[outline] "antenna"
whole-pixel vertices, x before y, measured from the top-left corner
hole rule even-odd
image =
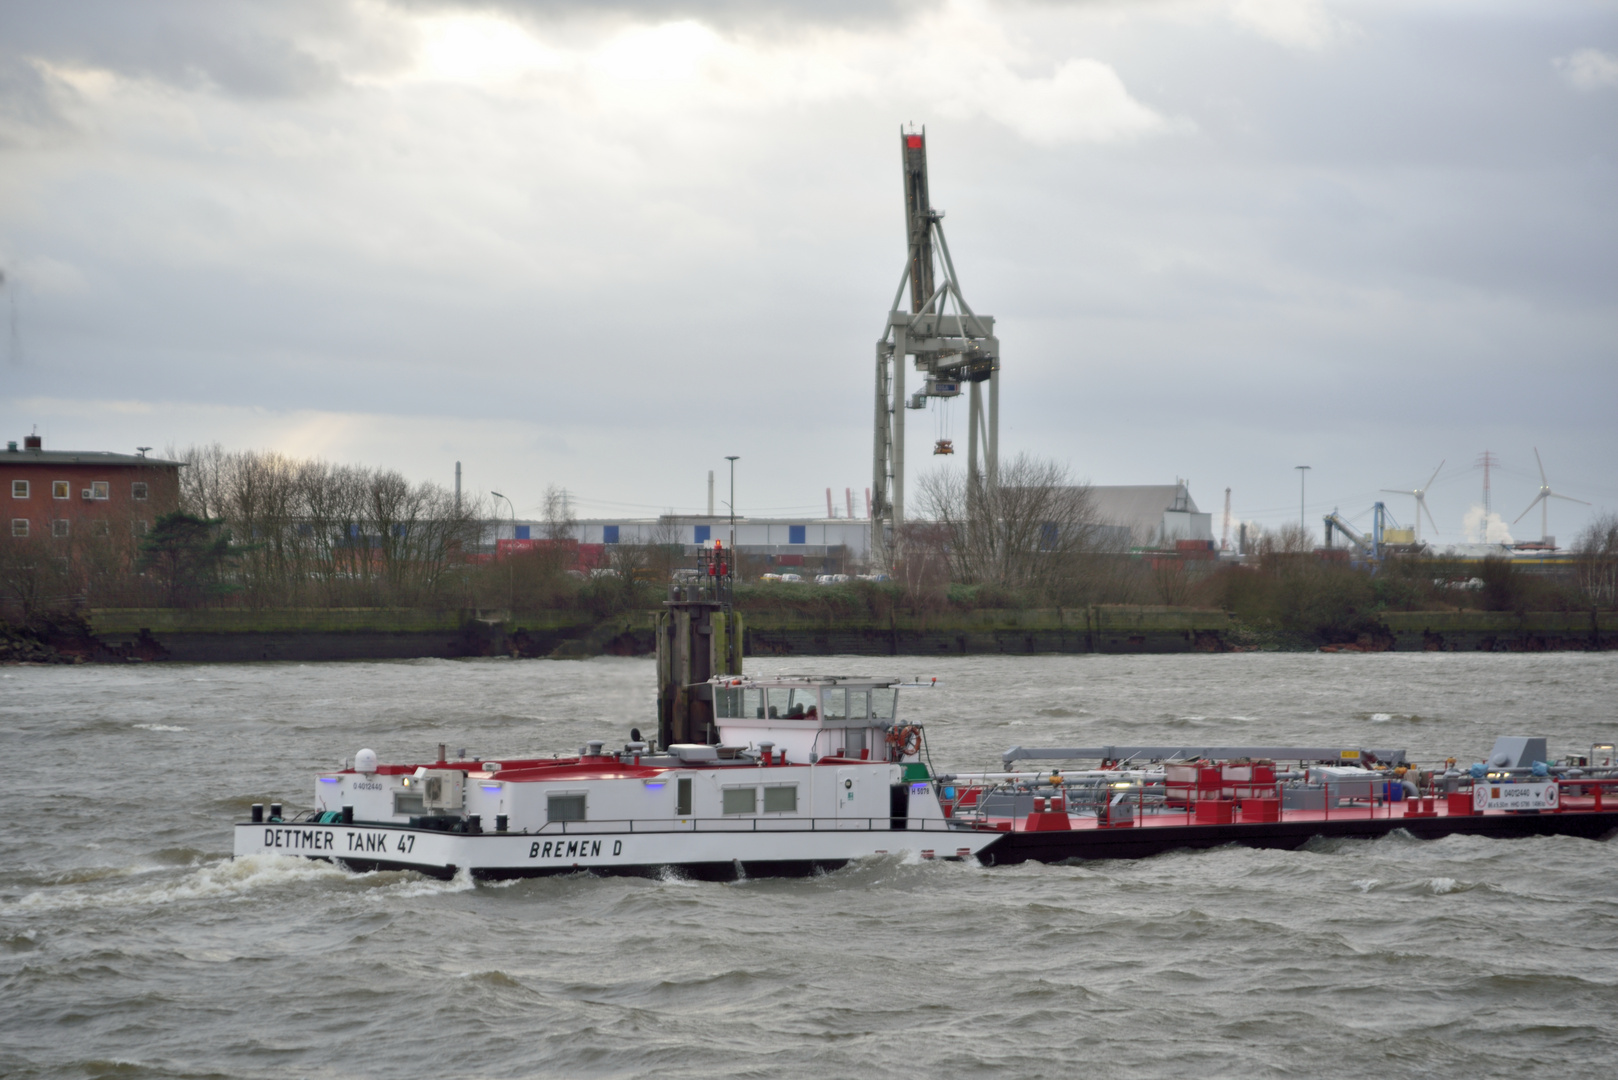
[[[1498,458],[1486,449],[1478,459],[1477,464],[1483,471],[1483,498],[1485,539],[1487,535],[1488,518],[1492,510],[1491,503],[1490,473],[1492,468],[1498,468],[1500,464]]]

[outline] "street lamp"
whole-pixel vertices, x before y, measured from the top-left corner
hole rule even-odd
[[[508,610],[514,607],[514,566],[508,562]],[[516,526],[514,505],[510,499],[497,491],[491,490],[491,495],[506,501],[510,510],[513,529],[513,541],[516,537]],[[496,556],[498,559],[498,537],[496,533]]]
[[[735,565],[736,555],[734,489],[734,478],[735,462],[739,459],[739,455],[727,455],[726,459],[730,464],[730,499],[728,505],[730,516],[730,540],[732,565]]]
[[[1300,473],[1300,527],[1307,531],[1305,500],[1305,489],[1306,473],[1313,467],[1306,465],[1301,465],[1295,467]]]

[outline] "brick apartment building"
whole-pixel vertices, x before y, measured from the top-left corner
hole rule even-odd
[[[3,537],[66,540],[86,537],[143,535],[158,516],[178,508],[180,462],[144,456],[88,451],[46,451],[38,435],[29,435],[21,448],[12,440],[0,454],[0,500],[4,500]]]

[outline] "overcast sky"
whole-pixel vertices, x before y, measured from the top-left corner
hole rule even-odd
[[[1550,531],[1568,541],[1594,512],[1618,507],[1618,4],[1593,0],[1179,0],[1112,2],[499,3],[365,0],[28,3],[0,1],[0,247],[4,439],[38,428],[52,448],[116,450],[207,442],[392,467],[449,485],[459,459],[470,491],[502,490],[528,516],[550,483],[569,488],[581,513],[642,515],[703,508],[707,473],[736,453],[739,511],[824,513],[824,490],[870,486],[873,350],[905,258],[898,128],[926,124],[932,185],[969,302],[996,317],[1003,350],[1001,451],[1055,458],[1095,484],[1189,482],[1218,532],[1225,487],[1238,517],[1275,525],[1298,516],[1298,465],[1309,464],[1308,513],[1364,514],[1381,488],[1412,488],[1447,461],[1429,500],[1443,539],[1458,540],[1481,493],[1480,453],[1499,455],[1493,503],[1508,525],[1537,492],[1536,445],[1555,489],[1596,504],[1554,503]],[[912,483],[940,431],[965,438],[964,400],[952,416],[909,413]],[[1413,500],[1388,495],[1394,515],[1408,524]],[[1511,535],[1538,537],[1537,509]]]

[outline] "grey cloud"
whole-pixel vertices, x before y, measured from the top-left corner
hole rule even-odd
[[[287,98],[329,90],[342,80],[337,67],[298,44],[305,33],[341,33],[353,30],[347,4],[293,3],[265,5],[236,0],[135,4],[109,0],[83,0],[49,5],[10,0],[0,6],[0,52],[13,60],[36,59],[60,65],[82,65],[187,88],[213,89],[244,98]]]

